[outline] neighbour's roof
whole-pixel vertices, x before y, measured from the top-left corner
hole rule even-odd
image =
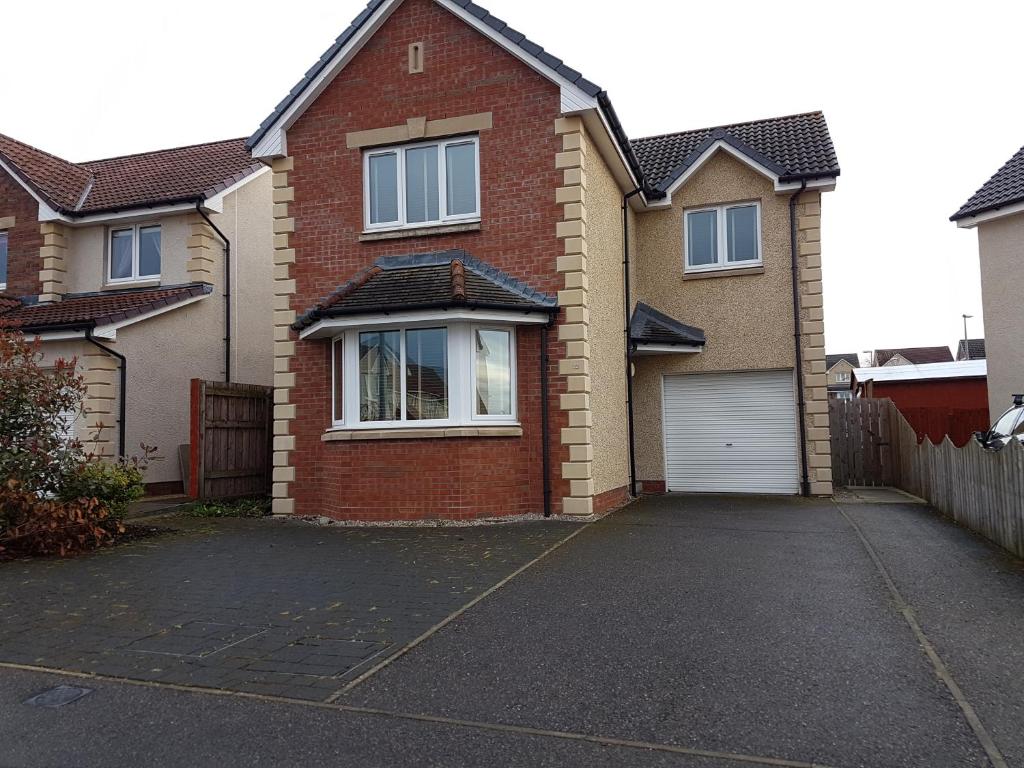
[[[459,249],[445,251],[379,258],[371,268],[363,270],[297,319],[293,325],[296,330],[301,330],[324,318],[400,310],[466,308],[556,312],[557,298],[537,291],[524,283]]]
[[[0,161],[52,208],[60,213],[75,216],[192,201],[210,197],[262,168],[261,164],[254,161],[246,149],[244,139],[234,139],[79,163],[73,163],[6,136],[0,134]]]
[[[981,338],[979,339],[972,339],[964,340],[959,340],[956,360],[973,359],[986,359],[985,339]]]
[[[840,172],[837,158],[823,113],[813,112],[642,138],[631,141],[644,173],[646,182],[654,189],[663,192],[716,141],[721,140],[777,174],[782,181],[838,176]]]
[[[950,217],[950,221],[956,221],[1012,204],[1024,201],[1024,147],[1022,147],[955,213]]]
[[[859,359],[859,355],[856,353],[838,353],[836,354],[826,354],[826,370],[830,369],[839,362],[843,360],[849,363],[852,367],[856,368],[860,366]]]
[[[684,324],[644,303],[638,302],[634,310],[630,323],[630,339],[633,344],[642,344],[702,346],[706,343],[705,333],[702,329]]]
[[[0,305],[0,327],[39,332],[48,330],[93,328],[127,320],[145,313],[174,305],[188,299],[212,293],[212,287],[202,282],[182,285],[147,289],[129,289],[118,291],[72,294],[66,296],[60,301],[49,303],[19,303],[15,307],[5,310]]]
[[[898,354],[913,364],[925,364],[930,363],[953,362],[953,357],[949,348],[944,346],[935,346],[933,347],[901,348],[893,349],[880,349],[875,351],[875,363],[879,366],[883,365],[894,356]]]
[[[942,379],[978,378],[987,376],[987,362],[983,360],[972,360],[968,361],[933,363],[914,365],[868,367],[858,369],[853,372],[854,381],[862,383],[871,380],[878,382],[891,382]]]

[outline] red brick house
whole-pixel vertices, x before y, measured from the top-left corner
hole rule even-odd
[[[642,490],[748,490],[783,493],[831,493],[820,271],[820,193],[834,188],[839,169],[823,116],[813,113],[629,141],[604,90],[469,0],[373,0],[247,141],[253,156],[274,167],[275,196],[275,512],[351,519],[472,517],[534,513],[587,515],[609,509]],[[766,414],[746,440],[724,441],[738,398],[758,397]]]

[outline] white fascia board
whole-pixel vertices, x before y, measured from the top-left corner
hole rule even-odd
[[[686,345],[653,344],[637,344],[635,348],[634,355],[686,354],[701,353],[704,347],[697,345],[690,346]]]
[[[252,149],[252,157],[271,159],[277,157],[284,157],[287,153],[286,132],[354,57],[403,0],[388,0],[379,6],[364,24],[361,30],[342,47],[311,83],[307,84],[299,96],[271,126]]]
[[[213,293],[207,293],[177,302],[171,305],[162,307],[113,323],[96,327],[91,334],[95,337],[106,340],[115,340],[117,330],[181,308],[205,299]]]
[[[78,331],[60,331],[46,332],[34,334],[26,334],[26,336],[31,335],[31,338],[37,339],[42,343],[59,341],[76,340],[86,339],[86,334],[83,329]]]
[[[1000,218],[1022,213],[1024,213],[1024,201],[981,213],[974,216],[968,217],[955,222],[957,227],[966,229],[973,228],[982,223]]]
[[[407,311],[391,313],[372,313],[323,319],[300,332],[299,338],[303,340],[332,337],[340,330],[351,328],[369,328],[387,326],[421,324],[460,322],[487,323],[499,323],[513,325],[529,325],[546,324],[550,318],[550,314],[543,312],[525,312],[505,310],[492,310],[453,309],[449,310]]]
[[[137,208],[114,212],[93,214],[80,217],[71,217],[55,213],[50,217],[45,219],[41,216],[40,221],[59,221],[72,227],[99,224],[110,222],[125,222],[135,220],[144,220],[166,215],[186,212],[195,210],[195,203],[181,203],[170,205],[156,206],[149,208]]]
[[[263,166],[263,167],[206,199],[202,206],[207,211],[218,213],[223,213],[223,206],[225,198],[247,184],[271,171],[270,166]]]
[[[772,181],[774,190],[777,194],[792,192],[801,189],[802,182],[780,182],[779,176],[772,171],[724,141],[718,140],[706,149],[668,189],[665,198],[648,203],[646,207],[651,210],[671,207],[674,193],[685,184],[719,151],[724,151]],[[836,182],[833,177],[808,180],[804,188],[811,190],[830,191],[835,188]]]

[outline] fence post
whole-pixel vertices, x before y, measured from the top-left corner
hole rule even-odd
[[[195,500],[203,497],[205,484],[204,471],[205,407],[205,381],[195,378],[190,381],[190,451],[189,482],[188,495]]]

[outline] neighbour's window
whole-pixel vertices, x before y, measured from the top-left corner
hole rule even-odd
[[[8,266],[8,233],[4,231],[0,233],[0,290],[6,290]]]
[[[696,271],[744,267],[760,264],[762,260],[760,236],[760,204],[755,202],[686,211],[685,216],[685,254],[687,271]]]
[[[110,233],[109,264],[108,282],[128,282],[144,279],[159,278],[161,269],[161,229],[159,225],[134,225],[126,227],[112,229]]]
[[[364,156],[364,178],[365,220],[367,229],[389,229],[466,221],[479,218],[479,146],[477,137],[463,137],[449,140],[367,151]]]
[[[509,327],[481,327],[461,322],[446,326],[430,327],[393,327],[346,331],[332,341],[332,421],[335,426],[368,427],[449,425],[483,420],[513,423],[515,418],[515,374],[514,331]]]
[[[850,372],[837,372],[835,375],[835,380],[838,382],[850,382]]]

